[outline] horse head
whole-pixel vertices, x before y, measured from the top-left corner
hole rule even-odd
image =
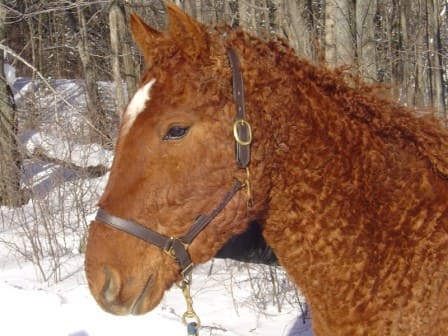
[[[176,260],[184,256],[189,259],[187,267],[210,260],[227,241],[247,228],[247,193],[242,190],[248,173],[241,167],[249,163],[235,164],[235,135],[247,147],[250,134],[238,135],[244,130],[246,121],[234,124],[237,113],[232,85],[232,72],[225,38],[219,43],[212,43],[213,37],[207,32],[207,28],[173,6],[168,6],[169,28],[162,33],[145,24],[136,14],[131,16],[131,29],[148,67],[141,79],[138,89],[122,114],[114,159],[106,188],[99,202],[101,212],[90,226],[85,265],[90,290],[102,308],[114,314],[142,314],[154,308],[160,301],[165,290],[183,278],[184,267]],[[143,237],[132,234],[136,230],[142,230],[163,240],[159,246],[145,242]],[[181,249],[182,256],[175,255],[176,246]],[[206,225],[196,223],[205,218],[209,219]],[[133,225],[135,230],[119,226]],[[203,225],[198,232],[191,233],[199,226]],[[185,241],[186,234],[192,239]]]

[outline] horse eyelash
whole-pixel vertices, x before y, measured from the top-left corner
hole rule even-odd
[[[163,136],[162,140],[164,141],[168,141],[179,140],[183,138],[188,132],[190,128],[191,127],[177,126],[173,126],[171,127],[170,127],[167,133]]]

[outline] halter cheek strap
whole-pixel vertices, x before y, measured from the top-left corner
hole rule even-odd
[[[250,160],[250,147],[252,140],[252,131],[250,125],[246,120],[245,111],[244,84],[239,59],[234,49],[230,48],[227,51],[228,56],[232,70],[233,95],[236,106],[236,116],[233,127],[233,132],[235,140],[235,158],[239,167],[244,168],[248,167]]]

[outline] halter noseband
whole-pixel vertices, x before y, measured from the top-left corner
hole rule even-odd
[[[111,215],[105,210],[100,208],[96,215],[95,220],[102,222],[136,237],[150,244],[152,244],[160,248],[171,257],[176,260],[180,267],[181,273],[184,279],[190,275],[194,265],[188,252],[188,248],[196,236],[222,211],[240,189],[247,188],[249,200],[251,196],[250,194],[249,175],[248,166],[250,162],[250,147],[252,140],[252,134],[250,125],[245,118],[244,97],[244,89],[243,80],[238,57],[234,49],[229,48],[227,52],[232,70],[233,86],[233,93],[237,111],[233,127],[233,131],[235,139],[235,156],[238,167],[246,169],[247,175],[245,183],[236,180],[230,190],[223,198],[216,208],[208,215],[200,215],[193,224],[187,233],[182,238],[169,237],[154,231],[153,230],[131,220],[125,219]]]
[[[208,215],[200,215],[196,220],[187,233],[182,238],[169,237],[152,230],[133,221],[110,215],[105,210],[100,208],[97,213],[95,219],[134,236],[150,244],[152,244],[160,248],[171,257],[177,261],[180,267],[182,276],[185,278],[192,272],[194,266],[188,252],[188,248],[191,243],[198,234],[220,213],[238,191],[244,186],[241,182],[236,180],[231,189],[225,196],[216,208]]]

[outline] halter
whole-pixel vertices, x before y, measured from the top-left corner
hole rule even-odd
[[[194,318],[199,326],[199,319],[192,309],[191,301],[191,297],[189,293],[189,286],[191,279],[191,275],[194,265],[188,251],[189,246],[196,237],[226,206],[237,192],[243,188],[246,188],[248,199],[248,206],[251,206],[252,200],[249,177],[250,150],[250,146],[252,142],[252,133],[250,125],[245,117],[244,90],[243,78],[238,57],[234,49],[230,48],[227,51],[232,71],[233,94],[236,107],[236,117],[233,126],[233,132],[235,140],[235,159],[239,168],[246,169],[246,179],[244,183],[236,180],[231,188],[225,195],[216,208],[208,215],[200,215],[185,235],[179,238],[171,237],[161,234],[134,221],[111,215],[105,210],[100,208],[97,213],[95,220],[99,221],[138,238],[148,243],[158,247],[179,263],[182,280],[180,284],[187,302],[188,309],[182,319],[186,325],[186,318]]]
[[[200,215],[193,224],[187,233],[182,238],[169,237],[152,230],[134,221],[111,215],[105,210],[100,208],[97,213],[95,220],[102,222],[136,237],[150,244],[157,246],[178,262],[182,274],[184,278],[190,274],[194,266],[188,252],[188,248],[196,236],[223,210],[237,192],[244,187],[247,188],[249,201],[251,197],[250,191],[248,166],[250,162],[250,147],[252,140],[252,133],[250,125],[245,118],[244,95],[244,85],[238,57],[234,49],[229,48],[227,52],[232,70],[233,86],[233,94],[237,109],[233,129],[235,141],[235,158],[239,168],[245,168],[247,173],[246,180],[244,184],[236,180],[230,190],[223,198],[216,208],[208,215]]]

